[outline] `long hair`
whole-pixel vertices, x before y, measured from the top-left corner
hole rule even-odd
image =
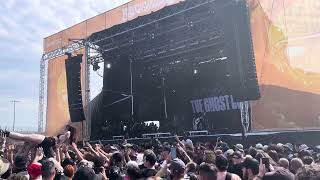
[[[72,142],[76,142],[77,136],[77,129],[74,127],[70,125],[66,125],[66,130],[69,131],[70,131],[70,136],[69,141],[70,145]]]

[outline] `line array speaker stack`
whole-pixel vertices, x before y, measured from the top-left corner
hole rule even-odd
[[[69,110],[71,122],[79,122],[85,120],[85,116],[84,116],[81,86],[81,70],[82,54],[80,54],[76,56],[71,56],[71,54],[68,54],[68,58],[65,62],[66,72],[67,85],[68,99]]]

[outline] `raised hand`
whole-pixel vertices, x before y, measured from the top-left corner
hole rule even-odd
[[[67,145],[63,144],[61,147],[61,151],[64,153],[66,153],[68,148],[67,149]]]
[[[174,137],[177,143],[178,142],[180,141],[178,136],[176,134]]]
[[[39,148],[37,148],[35,152],[34,157],[33,163],[40,161],[42,158],[43,160],[44,155],[43,150],[40,146]]]
[[[259,174],[258,175],[259,177],[263,177],[265,175],[266,171],[266,168],[264,163],[263,165],[262,159],[261,157],[260,161],[259,170]]]
[[[178,150],[180,153],[184,153],[186,151],[182,148],[184,147],[181,147],[178,143],[176,146]]]
[[[15,149],[16,148],[14,144],[10,144],[7,149],[9,153],[10,152],[13,152]]]

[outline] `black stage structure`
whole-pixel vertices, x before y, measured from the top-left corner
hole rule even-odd
[[[250,109],[248,101],[259,99],[260,95],[257,79],[251,38],[249,14],[245,1],[239,0],[187,0],[178,4],[167,7],[153,13],[93,34],[87,40],[103,59],[105,65],[103,91],[92,101],[91,134],[91,139],[99,139],[119,135],[123,135],[131,137],[139,137],[142,133],[159,132],[168,132],[180,134],[190,130],[208,130],[214,134],[219,133],[240,133],[245,130],[250,130]],[[144,121],[160,121],[160,129],[144,126]],[[248,121],[242,122],[241,107],[246,103]],[[92,61],[96,67],[99,62],[101,61]],[[201,128],[195,123],[200,121]]]

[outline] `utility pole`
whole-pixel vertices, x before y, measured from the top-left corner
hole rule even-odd
[[[16,130],[15,129],[15,110],[16,112],[15,107],[16,103],[20,102],[21,101],[14,100],[10,102],[14,103],[13,104],[13,126],[12,131]]]

